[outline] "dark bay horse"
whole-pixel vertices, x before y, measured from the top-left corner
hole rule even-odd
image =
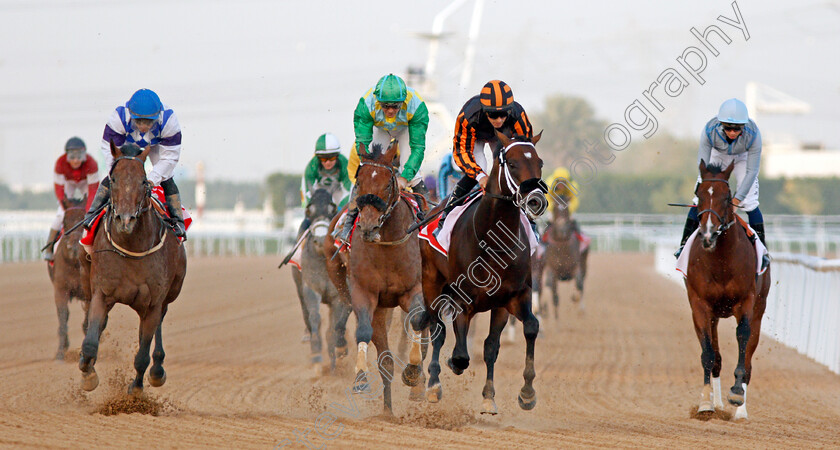
[[[698,410],[702,414],[712,414],[716,408],[722,408],[720,383],[721,359],[718,342],[717,326],[720,318],[734,316],[737,321],[736,333],[739,350],[738,362],[734,373],[735,381],[728,395],[729,403],[737,406],[735,419],[747,419],[746,402],[746,390],[751,378],[751,359],[759,341],[761,322],[771,281],[769,268],[760,275],[756,275],[757,258],[754,246],[743,227],[738,225],[731,202],[732,196],[728,181],[734,165],[730,164],[726,169],[701,162],[699,167],[701,180],[696,189],[698,214],[700,224],[697,236],[691,245],[685,282],[695,330],[701,346],[701,361],[704,373],[704,385]]]
[[[542,276],[545,285],[551,293],[555,319],[559,318],[559,297],[557,291],[557,282],[574,280],[574,290],[570,299],[578,305],[579,311],[583,312],[584,306],[582,301],[584,282],[586,274],[589,249],[581,251],[573,220],[570,216],[569,209],[558,204],[552,211],[552,220],[545,232],[546,249],[542,262]]]
[[[165,354],[162,341],[162,322],[170,303],[175,300],[180,292],[186,272],[186,251],[170,228],[152,206],[151,185],[148,181],[143,166],[150,149],[142,150],[134,144],[126,144],[118,149],[111,141],[111,152],[115,159],[110,171],[111,197],[107,212],[94,239],[89,268],[91,296],[88,331],[82,345],[80,368],[82,372],[82,388],[91,392],[98,384],[98,377],[94,369],[102,326],[111,308],[117,303],[125,304],[135,310],[140,318],[139,348],[134,361],[136,376],[128,390],[131,394],[141,394],[143,389],[143,377],[150,361],[149,353],[152,339],[155,338],[154,362],[149,375],[150,384],[155,387],[163,385],[167,379],[163,364]]]
[[[406,233],[406,229],[415,221],[415,214],[399,188],[397,180],[398,161],[396,141],[392,141],[386,150],[374,143],[369,153],[360,153],[361,162],[357,173],[356,184],[357,204],[360,210],[356,229],[352,236],[349,256],[344,251],[332,258],[336,250],[334,243],[329,238],[325,244],[325,253],[330,256],[330,276],[341,294],[348,296],[358,322],[356,336],[358,350],[356,364],[356,391],[369,390],[371,382],[367,357],[368,345],[372,341],[378,353],[376,366],[381,376],[385,414],[392,414],[391,385],[395,361],[403,365],[402,382],[413,387],[411,399],[422,399],[423,379],[422,365],[423,352],[421,347],[423,330],[429,326],[422,313],[410,316],[412,341],[408,365],[389,351],[387,331],[392,309],[400,306],[404,312],[423,311],[420,246],[417,232]],[[336,219],[331,222],[331,229],[335,227]]]
[[[338,291],[327,275],[326,260],[324,249],[324,241],[329,236],[328,231],[329,223],[336,214],[336,206],[329,191],[320,188],[313,191],[309,204],[305,210],[305,216],[311,220],[308,235],[302,249],[301,273],[302,272],[301,286],[303,294],[304,316],[310,335],[311,359],[316,375],[320,375],[320,371],[322,343],[320,335],[320,325],[321,319],[319,309],[322,303],[330,308],[330,318],[326,336],[331,370],[335,370],[336,355],[343,356],[347,354],[346,323],[351,311],[349,304],[344,302],[339,295]]]
[[[433,337],[433,352],[429,368],[429,379],[426,397],[429,402],[439,402],[441,395],[439,354],[445,340],[445,322],[453,321],[456,341],[452,356],[447,363],[455,374],[461,374],[469,365],[467,339],[470,322],[477,313],[491,311],[490,332],[484,343],[484,358],[487,368],[487,378],[483,393],[482,413],[496,414],[494,379],[494,365],[498,355],[500,335],[511,313],[522,322],[526,341],[525,382],[518,397],[520,407],[528,411],[536,406],[536,394],[532,384],[535,377],[534,362],[535,341],[539,330],[539,322],[532,312],[531,246],[520,217],[523,211],[532,219],[542,214],[547,204],[544,194],[549,190],[541,178],[542,162],[535,147],[542,134],[529,141],[521,137],[510,139],[501,133],[497,133],[502,148],[494,150],[494,159],[485,195],[468,207],[453,228],[448,258],[440,254],[424,241],[421,245],[423,260],[423,289]]]
[[[80,199],[73,199],[65,198],[62,202],[64,213],[62,232],[61,238],[57,241],[54,257],[54,264],[48,264],[48,272],[54,288],[54,297],[59,323],[58,331],[59,343],[55,359],[62,360],[69,345],[67,324],[69,316],[69,302],[73,299],[80,300],[86,315],[82,325],[84,334],[86,331],[88,318],[87,314],[90,297],[83,291],[81,279],[80,255],[84,253],[79,242],[82,235],[83,227],[78,227],[70,233],[65,234],[65,230],[69,230],[82,220],[86,211],[85,207],[87,197]]]

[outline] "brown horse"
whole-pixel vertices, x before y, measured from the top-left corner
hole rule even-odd
[[[140,318],[139,348],[134,361],[136,376],[128,390],[131,394],[141,394],[143,389],[143,377],[150,361],[149,355],[152,338],[155,338],[154,362],[149,375],[150,385],[158,387],[167,380],[163,365],[165,355],[162,342],[162,322],[170,303],[175,300],[180,292],[186,272],[186,251],[172,231],[152,206],[151,183],[147,180],[143,166],[150,149],[142,150],[134,144],[126,144],[118,149],[111,141],[111,151],[115,159],[110,171],[111,197],[107,212],[95,237],[89,265],[91,297],[88,330],[82,345],[80,361],[83,390],[92,391],[98,384],[98,377],[94,369],[102,326],[111,308],[117,303],[125,304],[135,310]]]
[[[570,299],[578,305],[579,311],[583,312],[584,308],[582,299],[589,249],[580,251],[580,242],[577,237],[574,220],[570,216],[569,209],[560,205],[555,205],[552,215],[552,222],[545,231],[546,249],[542,263],[542,277],[545,281],[545,285],[551,293],[555,319],[559,318],[559,297],[557,291],[557,282],[574,280],[574,291]]]
[[[357,225],[351,239],[351,250],[348,256],[345,251],[333,258],[336,250],[333,240],[327,239],[325,243],[325,253],[330,256],[328,269],[331,278],[341,294],[347,297],[357,318],[356,339],[357,343],[356,378],[355,391],[369,391],[371,380],[367,359],[368,344],[372,341],[378,352],[377,367],[381,375],[385,414],[392,414],[391,386],[394,362],[403,365],[402,379],[405,384],[414,387],[411,399],[422,400],[422,331],[429,326],[422,319],[423,304],[419,239],[416,232],[409,233],[405,231],[415,220],[415,214],[399,189],[397,181],[398,162],[396,141],[392,141],[385,151],[377,144],[372,144],[370,153],[360,152],[361,161],[356,178],[357,205],[360,209]],[[411,318],[412,342],[407,365],[389,351],[387,335],[391,309],[397,307],[406,312],[417,311]],[[331,222],[331,229],[335,228],[336,218]]]
[[[430,331],[433,336],[433,352],[429,368],[429,379],[426,397],[429,402],[439,402],[441,395],[439,354],[445,340],[445,323],[453,320],[456,342],[452,356],[447,363],[454,373],[460,375],[469,365],[467,342],[470,322],[477,313],[491,311],[490,333],[484,342],[484,356],[487,372],[482,413],[496,414],[494,379],[494,365],[498,355],[500,336],[510,314],[523,322],[526,350],[525,383],[518,396],[520,407],[528,411],[536,406],[536,394],[532,384],[535,377],[534,362],[535,341],[539,330],[539,322],[532,312],[531,247],[520,217],[523,210],[532,219],[542,214],[547,204],[544,195],[548,190],[541,178],[542,161],[536,151],[535,144],[540,140],[541,134],[529,141],[520,137],[510,139],[500,133],[496,133],[503,148],[494,151],[494,161],[484,197],[469,205],[453,228],[448,257],[444,257],[424,241],[421,245],[423,260],[423,288],[429,319],[435,324]]]
[[[79,243],[83,231],[82,227],[78,227],[68,234],[62,234],[56,245],[54,264],[48,264],[48,272],[54,288],[54,296],[59,322],[58,332],[59,344],[55,359],[62,360],[69,345],[67,324],[69,316],[69,302],[73,299],[80,300],[86,315],[82,325],[83,333],[86,333],[88,319],[87,314],[90,298],[82,288],[79,257],[83,252]],[[85,214],[86,197],[81,199],[72,199],[66,198],[61,202],[64,210],[63,230],[69,230],[82,221]]]
[[[706,166],[703,161],[699,165],[701,180],[696,189],[698,214],[700,225],[697,236],[691,245],[685,283],[696,333],[700,343],[704,382],[698,413],[710,416],[716,408],[722,408],[720,383],[721,359],[718,342],[717,326],[720,318],[734,316],[737,321],[736,333],[739,350],[738,362],[734,373],[735,381],[728,395],[728,402],[737,406],[735,419],[747,418],[746,403],[746,390],[751,378],[751,359],[759,341],[761,323],[771,282],[769,267],[762,275],[756,275],[756,254],[753,244],[742,226],[738,225],[731,202],[732,197],[728,180],[734,166],[730,164],[724,171],[717,165]]]

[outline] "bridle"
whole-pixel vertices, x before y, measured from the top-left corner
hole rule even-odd
[[[376,228],[381,228],[390,216],[394,209],[401,199],[396,178],[397,177],[396,170],[393,166],[374,162],[361,162],[359,167],[368,165],[385,169],[389,171],[390,175],[389,183],[387,189],[389,199],[385,200],[374,194],[366,194],[362,195],[356,200],[357,204],[360,208],[364,205],[370,205],[382,213],[378,218]],[[407,234],[401,239],[394,241],[385,241],[371,242],[375,244],[389,246],[398,245],[406,242],[413,232]]]
[[[498,181],[499,187],[506,186],[512,195],[503,195],[487,193],[487,197],[510,201],[527,215],[529,219],[534,220],[543,214],[547,207],[547,201],[544,194],[548,192],[548,185],[540,178],[531,178],[524,181],[521,184],[517,183],[510,172],[507,162],[506,154],[508,150],[517,145],[522,145],[529,146],[535,149],[534,144],[529,142],[512,142],[499,152],[499,162],[500,168],[498,174]],[[533,201],[538,205],[532,208],[528,205]],[[505,183],[501,183],[503,174]]]
[[[731,190],[729,190],[729,184],[728,180],[718,179],[710,178],[712,179],[701,179],[701,182],[721,182],[726,184],[728,189],[727,197],[723,217],[711,208],[703,210],[698,212],[698,222],[702,223],[702,215],[708,212],[719,218],[720,224],[712,234],[713,239],[719,236],[725,231],[735,224],[735,218],[728,222],[724,219],[730,214],[731,197]],[[699,189],[699,185],[695,192],[696,195]]]
[[[159,250],[164,245],[167,234],[166,227],[163,223],[163,219],[160,219],[161,223],[159,241],[155,246],[143,252],[136,252],[130,251],[118,245],[112,238],[110,233],[109,224],[113,219],[116,214],[113,214],[114,206],[111,198],[109,198],[109,205],[111,212],[108,219],[104,224],[104,228],[106,236],[113,249],[106,249],[96,250],[96,253],[108,251],[116,253],[124,258],[135,259],[140,259]],[[139,216],[149,210],[151,206],[151,186],[145,182],[145,171],[144,176],[145,194],[131,218],[139,218]],[[117,162],[121,160],[134,160],[144,164],[142,159],[130,156],[122,156],[115,159],[113,164],[109,173],[109,177],[111,177]]]

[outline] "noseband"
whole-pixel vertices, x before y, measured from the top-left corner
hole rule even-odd
[[[529,219],[534,220],[545,212],[547,204],[544,194],[548,192],[548,186],[541,178],[531,178],[524,181],[520,184],[513,178],[508,167],[506,154],[509,149],[517,145],[524,145],[529,146],[535,149],[534,143],[526,142],[512,142],[500,152],[499,159],[500,168],[498,178],[499,187],[503,186],[502,181],[502,175],[504,174],[505,184],[512,195],[485,194],[490,197],[510,201],[527,215]],[[536,211],[532,211],[527,204],[533,200],[537,201],[539,205]]]
[[[701,216],[707,212],[712,214],[718,218],[721,223],[711,235],[716,238],[736,223],[734,217],[728,224],[725,219],[729,213],[731,202],[731,191],[729,191],[727,195],[727,199],[724,211],[723,217],[711,208],[698,212],[698,221],[702,223]],[[729,189],[729,184],[727,180],[717,179],[702,179],[701,182],[722,182],[726,184]]]

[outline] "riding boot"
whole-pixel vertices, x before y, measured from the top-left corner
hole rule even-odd
[[[456,207],[463,203],[462,197],[469,193],[477,183],[475,179],[465,176],[456,184],[440,217],[437,228],[434,233],[436,235],[441,228],[447,215]]]
[[[181,205],[180,197],[179,193],[175,193],[166,196],[166,206],[171,218],[174,219],[173,230],[176,236],[186,241],[186,230]]]
[[[765,234],[764,223],[754,223],[749,226],[757,233],[758,237],[762,244],[766,247]],[[769,255],[765,254],[762,259],[762,267],[765,267],[769,265],[770,260]]]
[[[47,261],[53,261],[54,259],[53,249],[55,240],[59,232],[59,230],[50,229],[49,235],[47,241],[49,245],[45,251],[44,250],[44,255],[43,259]]]
[[[691,217],[687,217],[679,249],[675,252],[674,256],[678,259],[683,249],[686,242],[693,232],[697,229],[699,225],[699,221]]]
[[[110,197],[110,179],[106,176],[99,184],[97,191],[83,220],[84,229],[90,230],[91,225],[98,215],[98,214],[101,209],[108,201]]]
[[[430,197],[430,193],[423,180],[420,180],[416,185],[412,186],[412,191],[413,193],[422,195],[428,199]]]
[[[342,228],[340,232],[337,236],[337,239],[349,245],[350,233],[351,233],[357,217],[359,213],[359,208],[354,208],[349,210],[348,210],[343,220],[344,220]]]

